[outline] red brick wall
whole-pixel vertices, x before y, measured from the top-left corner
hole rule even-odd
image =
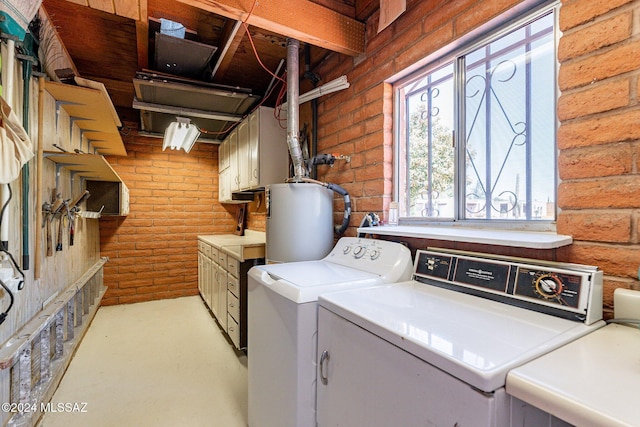
[[[605,306],[611,309],[613,290],[618,287],[638,288],[638,267],[640,263],[640,251],[638,231],[638,209],[640,205],[640,180],[638,176],[638,156],[640,145],[640,110],[638,101],[640,70],[640,29],[639,24],[640,0],[619,0],[604,2],[575,0],[565,2],[561,10],[560,25],[563,34],[559,46],[559,58],[560,64],[559,83],[562,93],[558,105],[558,116],[561,123],[558,135],[560,185],[558,195],[559,206],[562,210],[558,219],[558,233],[573,235],[574,244],[567,248],[566,258],[574,262],[596,265],[602,268],[605,274]]]
[[[379,15],[377,11],[366,23],[366,39],[365,54],[355,58],[333,53],[315,70],[325,82],[346,74],[351,85],[348,89],[319,99],[319,152],[351,155],[351,163],[338,162],[331,168],[318,166],[318,176],[323,180],[340,184],[351,194],[353,217],[347,235],[353,235],[363,216],[370,211],[381,213],[385,212],[392,195],[393,164],[393,108],[391,87],[383,82],[418,62],[424,62],[424,58],[522,2],[515,0],[495,2],[469,1],[408,0],[406,12],[383,32],[377,33]],[[343,204],[336,198],[336,221],[340,221]]]
[[[108,289],[102,303],[108,305],[177,297],[197,294],[197,235],[230,232],[234,229],[235,206],[224,206],[218,203],[218,167],[217,146],[209,144],[196,144],[189,154],[179,151],[162,151],[162,139],[131,136],[125,138],[125,145],[128,153],[127,157],[110,157],[110,162],[129,188],[130,194],[130,214],[125,217],[110,218],[104,217],[100,220],[101,256],[108,256],[110,260],[104,267],[104,281]]]
[[[574,236],[574,245],[552,251],[529,251],[497,247],[468,247],[475,250],[574,262],[600,266],[605,272],[605,307],[611,310],[613,289],[617,287],[638,287],[637,275],[640,262],[639,228],[640,182],[638,178],[640,127],[638,100],[640,96],[640,0],[615,0],[604,2],[585,0],[565,0],[561,8],[560,23],[563,33],[559,47],[559,83],[562,93],[558,105],[558,117],[561,124],[558,135],[560,185],[557,198],[562,211],[558,219],[557,232]],[[332,168],[318,167],[319,179],[340,184],[349,191],[353,202],[353,214],[348,234],[353,235],[363,216],[370,211],[384,213],[391,197],[393,170],[391,89],[385,81],[506,11],[515,7],[522,8],[531,3],[512,0],[495,1],[463,0],[446,2],[435,0],[408,0],[406,12],[387,29],[377,34],[378,13],[368,19],[365,53],[355,58],[333,53],[316,71],[325,82],[346,73],[351,86],[346,90],[319,99],[319,152],[351,155],[351,163],[339,162]],[[413,248],[436,244],[452,246],[448,243],[409,239]],[[341,203],[337,200],[335,218],[341,217]],[[454,245],[460,249],[470,245]]]

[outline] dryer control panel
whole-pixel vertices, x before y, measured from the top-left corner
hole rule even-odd
[[[561,317],[582,321],[589,324],[602,318],[602,272],[594,267],[518,258],[503,257],[469,252],[440,250],[418,251],[416,257],[414,279],[421,282],[475,295]]]

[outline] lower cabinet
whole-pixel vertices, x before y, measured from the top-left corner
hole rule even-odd
[[[221,264],[214,264],[213,267],[214,273],[211,282],[211,297],[210,308],[224,331],[227,331],[226,311],[227,277],[227,271]]]
[[[224,252],[221,248],[217,248],[202,241],[198,241],[199,250],[198,257],[198,284],[199,292],[223,331],[227,334],[230,340],[237,349],[245,349],[247,344],[247,274],[250,268],[264,263],[264,258],[252,259],[242,261]]]

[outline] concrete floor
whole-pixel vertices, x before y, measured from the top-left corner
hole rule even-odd
[[[46,427],[177,426],[202,426],[247,427],[247,360],[245,355],[235,352],[198,296],[181,298],[126,305],[100,307],[52,400],[52,408],[65,408],[60,412],[50,412],[43,417],[40,425]]]

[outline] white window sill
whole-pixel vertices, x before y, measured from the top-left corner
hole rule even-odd
[[[567,235],[560,235],[553,232],[543,232],[508,230],[481,228],[472,228],[445,226],[411,226],[402,225],[398,226],[385,226],[363,227],[358,228],[358,233],[393,236],[419,238],[461,242],[538,249],[553,249],[572,244],[572,237]]]

